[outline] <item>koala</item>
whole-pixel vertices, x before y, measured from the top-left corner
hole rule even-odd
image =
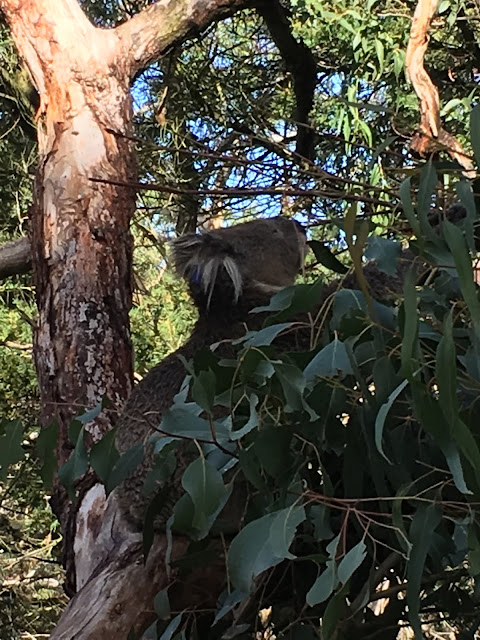
[[[270,219],[261,219],[226,228],[182,236],[172,243],[172,257],[176,273],[187,281],[191,296],[199,312],[199,318],[188,341],[152,369],[148,374],[133,390],[117,423],[116,447],[122,454],[139,441],[145,443],[159,425],[163,414],[171,405],[185,378],[186,370],[179,355],[189,361],[200,349],[224,340],[222,357],[232,357],[230,341],[245,334],[246,327],[257,330],[263,320],[256,314],[249,314],[252,308],[266,304],[274,293],[285,286],[291,285],[302,268],[307,248],[305,231],[298,222],[280,216]],[[143,463],[116,489],[116,501],[127,520],[136,528],[141,529],[147,504],[143,490],[145,476],[153,461],[151,446],[146,445]],[[174,489],[178,485],[185,466],[180,459],[172,484],[172,494],[165,507],[165,523],[169,509],[179,496]]]

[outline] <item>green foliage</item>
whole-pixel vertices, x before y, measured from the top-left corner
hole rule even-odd
[[[429,218],[436,168],[428,163],[419,175],[419,194],[410,210],[421,231],[432,229],[412,245],[422,261],[428,256],[429,274],[421,277],[412,269],[389,307],[376,302],[372,314],[361,291],[338,290],[320,328],[283,322],[271,324],[236,341],[239,356],[233,361],[200,354],[187,364],[189,397],[184,388],[160,424],[169,446],[195,440],[200,453],[183,474],[184,494],[172,511],[181,514],[181,529],[195,538],[216,534],[213,521],[223,504],[231,478],[235,479],[232,495],[246,495],[241,526],[228,548],[227,569],[230,593],[220,604],[211,634],[253,632],[253,621],[244,603],[254,600],[255,611],[273,605],[271,623],[276,633],[286,632],[293,625],[326,638],[373,637],[391,624],[398,634],[400,621],[406,618],[420,638],[422,624],[441,624],[431,612],[431,593],[453,592],[455,603],[442,600],[441,611],[451,624],[463,629],[477,605],[478,555],[480,551],[476,510],[480,494],[480,455],[478,393],[480,384],[477,319],[478,298],[465,231],[446,220],[434,227]],[[325,304],[322,287],[315,283],[281,291],[268,305],[275,319],[290,320],[305,312],[305,300],[311,305]],[[374,233],[369,239],[369,250],[385,272],[401,258],[399,245],[391,240],[380,242]],[[392,586],[383,612],[374,616],[370,608],[384,579]],[[302,337],[303,351],[280,349],[294,329]],[[188,635],[188,621],[175,619],[175,627]],[[228,617],[235,608],[238,614],[232,627]],[[281,575],[282,590],[274,589]]]
[[[185,389],[161,423],[168,437],[154,439],[157,461],[146,479],[146,494],[171,482],[176,467],[175,453],[186,441],[203,443],[182,481],[186,494],[174,509],[171,525],[198,539],[209,535],[222,520],[216,513],[241,484],[252,494],[244,509],[244,526],[230,547],[232,591],[223,595],[212,635],[252,637],[257,608],[273,605],[271,624],[256,634],[303,638],[396,637],[398,620],[410,618],[419,635],[419,620],[435,625],[442,616],[459,630],[474,629],[480,567],[480,534],[475,512],[479,487],[478,396],[480,382],[479,303],[471,266],[477,222],[474,191],[442,153],[423,166],[409,153],[408,142],[418,123],[418,102],[404,76],[404,57],[414,4],[406,2],[286,0],[287,24],[296,40],[309,48],[317,64],[316,83],[306,129],[312,133],[313,154],[309,161],[295,152],[298,116],[310,98],[297,90],[303,85],[283,57],[265,23],[251,8],[213,26],[196,39],[176,48],[138,77],[133,92],[140,176],[175,192],[141,191],[134,225],[137,286],[131,317],[137,374],[142,375],[185,340],[195,316],[184,289],[169,273],[164,244],[172,235],[219,216],[227,223],[254,216],[292,212],[309,225],[315,257],[324,274],[341,273],[352,263],[361,276],[362,256],[375,260],[384,273],[393,274],[403,239],[433,267],[432,276],[418,283],[413,273],[407,278],[403,296],[390,307],[372,299],[368,289],[337,292],[317,311],[324,283],[308,270],[304,284],[281,292],[270,302],[267,326],[238,344],[237,361],[195,360]],[[46,633],[58,612],[59,590],[25,589],[31,565],[21,549],[49,558],[59,537],[53,533],[31,445],[37,437],[38,393],[29,351],[30,329],[24,318],[34,316],[29,278],[12,279],[0,292],[0,405],[5,419],[0,467],[7,480],[2,489],[2,555],[14,564],[21,556],[20,587],[5,589],[15,597],[0,608],[0,634]],[[1,235],[5,240],[25,232],[35,154],[32,124],[35,96],[3,25],[0,34],[0,149]],[[443,123],[470,150],[465,124],[478,97],[477,76],[480,38],[475,6],[469,2],[440,2],[426,59],[440,93]],[[141,443],[119,458],[112,433],[87,453],[82,428],[77,425],[72,461],[58,473],[72,494],[76,479],[89,462],[110,491],[138,465],[144,454]],[[141,1],[121,3],[86,0],[81,3],[96,25],[114,26],[150,3]],[[48,487],[55,471],[56,426],[52,424],[36,439],[43,463],[40,473]],[[310,331],[302,352],[286,353],[276,346],[295,330],[294,314],[315,311],[300,331]],[[439,232],[430,216],[459,196],[469,216],[454,227],[445,221]],[[165,638],[194,637],[192,616],[180,614],[159,625]],[[394,588],[384,614],[375,617],[369,608],[378,598],[375,589],[385,577]],[[475,159],[480,159],[479,106],[471,112],[470,135]],[[300,195],[268,195],[265,190],[292,188]],[[0,564],[10,583],[16,566]],[[165,600],[157,608],[162,621],[169,616]],[[33,609],[45,596],[42,617]],[[406,577],[404,600],[396,596]]]

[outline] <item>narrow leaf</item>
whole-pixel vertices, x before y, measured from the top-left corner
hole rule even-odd
[[[403,210],[417,239],[422,239],[422,234],[420,224],[413,207],[411,196],[411,178],[409,177],[402,182],[399,189],[400,198],[402,203]]]
[[[408,384],[408,380],[405,379],[390,393],[387,400],[380,408],[375,421],[375,442],[377,449],[387,462],[391,463],[383,450],[382,440],[384,427],[386,418],[393,404],[398,397]]]
[[[316,580],[306,595],[306,604],[312,607],[328,599],[339,583],[336,571],[335,561],[329,560],[326,564],[326,568]]]
[[[409,618],[415,632],[420,639],[422,635],[419,615],[420,607],[420,597],[421,583],[426,559],[431,546],[433,535],[442,517],[442,513],[438,506],[430,503],[428,506],[421,505],[415,514],[410,529],[409,539],[412,545],[411,551],[407,567],[407,598]]]
[[[406,378],[411,380],[416,368],[416,363],[415,358],[418,346],[418,327],[417,302],[414,273],[410,270],[407,274],[405,281],[403,309],[403,319],[401,355],[402,371]]]
[[[452,314],[451,312],[446,315],[443,328],[443,335],[437,348],[436,355],[436,363],[435,367],[437,383],[439,392],[439,401],[447,422],[452,428],[458,416],[457,388],[456,379],[456,352],[452,332]]]
[[[316,240],[312,240],[308,243],[311,248],[318,262],[329,269],[342,275],[348,272],[348,268],[344,265],[333,255],[328,247],[322,242]]]
[[[466,303],[470,312],[477,336],[480,336],[480,303],[478,299],[477,290],[473,277],[473,272],[471,259],[465,243],[462,231],[450,222],[446,221],[443,224],[443,231],[445,239],[453,256],[460,283],[460,287]]]
[[[202,531],[207,527],[209,516],[216,512],[227,492],[221,475],[202,455],[188,466],[183,475],[182,480],[182,486],[189,495],[193,503],[195,511],[192,524],[195,529]]]
[[[337,573],[339,581],[344,585],[362,563],[366,556],[366,546],[363,540],[362,540],[354,546],[342,559],[338,566]]]
[[[144,454],[143,443],[139,442],[129,449],[122,455],[118,459],[109,476],[106,485],[106,492],[108,494],[129,475],[135,470],[142,461]]]
[[[119,454],[115,446],[116,429],[112,429],[100,440],[93,445],[90,454],[90,463],[92,467],[98,475],[101,481],[105,484],[107,481],[108,477],[119,458]]]
[[[25,453],[22,447],[23,436],[24,432],[23,426],[20,420],[3,422],[2,427],[3,433],[0,437],[0,479],[5,480],[9,466],[18,462],[25,457]]]
[[[476,161],[477,167],[480,167],[480,105],[476,105],[472,110],[470,116],[470,135],[472,146],[474,153]]]
[[[67,490],[71,499],[73,500],[75,495],[74,482],[84,474],[88,467],[88,457],[84,442],[85,430],[82,426],[79,432],[75,447],[66,463],[58,470],[58,478],[62,484]]]

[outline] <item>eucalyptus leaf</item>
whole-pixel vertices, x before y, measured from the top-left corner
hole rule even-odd
[[[0,424],[2,432],[0,436],[0,479],[5,481],[8,468],[12,465],[22,460],[25,456],[25,452],[22,446],[24,432],[23,423],[19,420],[14,420],[10,421],[4,421]]]
[[[395,274],[397,270],[398,260],[401,253],[401,246],[398,242],[377,236],[370,236],[368,240],[368,246],[364,254],[367,259],[375,261],[379,269],[384,272],[391,275]]]
[[[422,637],[421,625],[419,616],[420,606],[420,597],[421,583],[426,559],[432,543],[434,531],[440,522],[442,515],[440,508],[436,505],[432,504],[427,505],[421,504],[414,515],[410,529],[409,538],[412,546],[410,555],[407,566],[407,598],[409,619],[415,632],[419,638]]]
[[[346,375],[353,374],[352,367],[344,343],[335,336],[334,340],[320,351],[310,362],[305,369],[304,373],[307,383],[310,384],[314,381],[316,377],[333,377],[339,375]]]
[[[247,524],[236,536],[231,543],[228,553],[227,562],[230,578],[235,588],[245,593],[250,593],[254,586],[254,580],[259,574],[283,561],[288,553],[288,548],[292,542],[296,527],[305,519],[305,513],[303,507],[293,507],[269,514]]]

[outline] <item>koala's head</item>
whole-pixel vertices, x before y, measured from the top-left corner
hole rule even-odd
[[[298,222],[282,217],[276,217],[269,219],[261,219],[226,228],[182,236],[173,242],[173,260],[177,274],[187,280],[193,298],[198,307],[205,310],[241,304],[248,304],[249,299],[267,298],[283,287],[292,284],[302,268],[306,251],[306,233]]]

